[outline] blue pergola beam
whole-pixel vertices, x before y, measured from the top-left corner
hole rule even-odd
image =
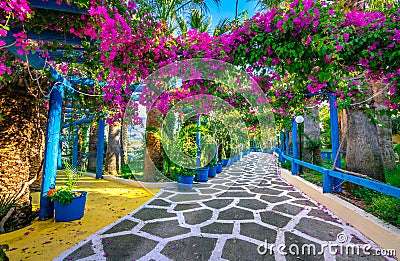
[[[297,123],[294,118],[292,124],[292,141],[293,153],[293,157],[294,159],[298,159],[298,150],[297,133]],[[292,174],[297,175],[299,174],[299,168],[297,164],[293,161],[292,164]]]
[[[55,85],[50,95],[48,118],[46,134],[45,154],[41,188],[39,219],[45,219],[52,218],[54,214],[54,205],[46,195],[49,190],[55,188],[57,164],[58,159],[59,145],[61,134],[61,128],[60,130],[62,115],[63,85]]]
[[[72,168],[76,170],[77,170],[78,165],[78,161],[79,143],[79,129],[77,125],[75,125],[75,134],[73,146],[72,153]]]
[[[333,94],[329,94],[330,116],[331,139],[332,145],[332,164],[335,164],[335,167],[341,168],[341,159],[339,151],[340,144],[339,135],[338,117],[337,98]],[[334,176],[333,180],[334,192],[340,193],[342,190],[342,180]],[[336,163],[335,160],[336,156],[338,153],[338,157]]]
[[[82,39],[76,36],[62,32],[58,32],[49,30],[45,30],[39,33],[28,31],[26,32],[27,38],[33,40],[39,40],[45,42],[54,42],[55,40],[60,43],[67,44],[75,45],[78,46],[82,46],[82,41],[85,39]],[[12,30],[14,34],[15,33],[23,30],[21,29],[23,28],[17,27]]]
[[[197,168],[200,168],[201,166],[201,132],[199,131],[197,132],[196,133],[196,139],[197,151],[196,164]],[[197,124],[197,125],[200,129],[201,124],[200,115],[198,115]]]
[[[104,158],[104,144],[105,124],[105,120],[101,119],[98,122],[98,131],[97,142],[96,161],[96,179],[101,179],[102,177],[102,170]]]
[[[63,129],[68,127],[72,125],[76,125],[75,126],[82,124],[90,123],[92,121],[92,117],[88,117],[90,118],[86,118],[79,120],[78,120],[70,124],[71,123],[64,124],[62,127]]]
[[[87,14],[87,10],[85,9],[78,8],[75,4],[71,3],[67,3],[63,1],[60,5],[54,0],[42,1],[44,0],[30,0],[30,2],[29,6],[34,8],[50,10],[63,12],[76,13],[83,14]]]

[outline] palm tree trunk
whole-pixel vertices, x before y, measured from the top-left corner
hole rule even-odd
[[[239,0],[236,0],[236,4],[235,7],[236,5],[235,14],[235,19],[239,18],[238,17],[238,4]]]
[[[377,124],[378,142],[381,150],[383,163],[384,168],[392,170],[396,168],[395,155],[392,143],[392,131],[391,118],[386,114],[380,114],[389,109],[384,103],[387,98],[387,91],[384,91],[384,85],[381,81],[376,83],[372,83],[372,88],[374,96],[374,105],[376,109],[377,113],[377,120],[379,124]]]
[[[341,145],[340,149],[346,149],[347,145],[347,139],[348,121],[348,117],[347,112],[344,108],[343,110],[341,110],[339,117],[339,129],[340,141]]]
[[[121,161],[123,165],[127,165],[128,163],[127,149],[128,143],[128,136],[127,138],[128,132],[128,125],[126,121],[124,120],[122,121],[121,132]]]
[[[121,123],[117,122],[112,125],[109,125],[108,142],[106,154],[106,171],[107,171],[109,175],[113,175],[115,176],[119,174],[121,169],[121,146],[120,141]]]
[[[98,123],[95,121],[93,121],[90,126],[89,144],[89,148],[88,165],[87,171],[92,172],[96,172],[96,163],[97,157],[96,159],[97,151],[97,147],[98,127]]]
[[[8,86],[0,89],[0,105],[2,117],[0,119],[0,200],[4,202],[5,198],[16,197],[16,207],[7,210],[6,213],[0,211],[0,233],[19,228],[28,224],[31,220],[32,207],[31,203],[29,186],[30,182],[30,173],[35,167],[31,166],[32,158],[32,150],[40,146],[33,143],[40,138],[35,129],[35,122],[37,116],[35,106],[36,98],[28,92],[25,87],[17,86]],[[9,217],[5,214],[10,213]]]
[[[163,156],[162,146],[160,138],[154,133],[146,132],[146,148],[144,162],[144,181],[157,181],[157,175],[163,172],[164,159]],[[154,127],[160,129],[162,125],[161,116],[162,116],[160,112],[156,106],[150,109],[147,115],[147,129],[150,127]]]
[[[378,139],[378,132],[376,127],[362,109],[356,108],[348,108],[349,128],[347,138],[346,161],[348,170],[367,175],[373,179],[385,182],[384,169]]]
[[[34,183],[30,186],[30,192],[37,191],[41,191],[42,175],[42,170],[44,158],[45,141],[46,129],[48,110],[38,102],[36,105],[36,112],[37,118],[35,119],[36,123],[35,131],[33,132],[32,139],[33,140],[32,145],[30,161],[30,180],[35,179]]]
[[[309,115],[304,114],[304,129],[303,150],[303,160],[313,164],[320,165],[322,164],[321,145],[315,145],[318,143],[320,144],[320,137],[321,133],[320,129],[319,112],[318,107],[313,107]],[[310,139],[310,141],[307,140]]]

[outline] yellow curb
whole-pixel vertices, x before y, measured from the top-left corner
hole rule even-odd
[[[8,244],[11,249],[16,249],[5,253],[12,260],[51,260],[80,241],[122,217],[128,214],[148,201],[160,190],[152,189],[136,188],[123,184],[105,180],[97,180],[88,176],[81,178],[76,189],[88,191],[88,195],[84,217],[80,221],[64,222],[56,222],[52,219],[39,222],[36,218],[31,225],[16,231],[0,235],[0,244]],[[34,203],[38,205],[39,199],[39,193],[32,193]]]
[[[324,206],[340,218],[351,225],[378,245],[383,249],[387,250],[392,249],[396,249],[396,257],[400,260],[400,230],[392,225],[384,222],[372,215],[344,200],[332,194],[326,194],[322,193],[322,188],[319,187],[297,176],[291,174],[291,172],[285,169],[281,169],[281,177],[293,185],[307,195]]]

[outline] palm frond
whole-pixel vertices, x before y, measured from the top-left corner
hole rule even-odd
[[[230,19],[228,18],[221,18],[218,22],[215,28],[214,29],[213,35],[216,36],[218,36],[224,33],[225,32],[225,28],[229,25],[230,21]]]

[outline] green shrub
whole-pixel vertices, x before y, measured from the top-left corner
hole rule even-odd
[[[6,244],[0,244],[0,261],[8,261],[9,259],[6,254],[5,251],[9,250],[9,246]]]
[[[396,168],[392,170],[385,170],[385,175],[387,184],[398,187],[400,187],[400,164],[397,164]]]
[[[284,160],[286,161],[282,162],[281,167],[286,169],[291,170],[291,165],[292,165],[291,161]]]
[[[400,227],[400,199],[384,195],[383,195],[373,198],[372,198],[371,202],[366,209],[366,211],[380,218],[385,221],[394,225]]]

